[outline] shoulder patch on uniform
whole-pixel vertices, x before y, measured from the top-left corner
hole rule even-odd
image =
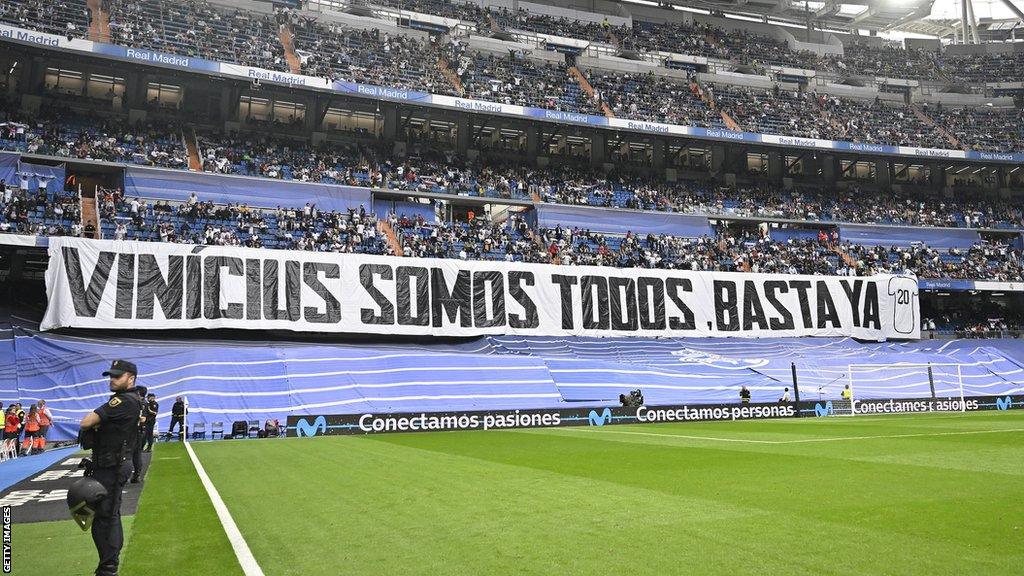
[[[122,401],[119,397],[115,397],[110,400],[108,404],[112,407],[116,407],[122,403]]]

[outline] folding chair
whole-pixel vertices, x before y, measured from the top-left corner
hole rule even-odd
[[[223,429],[224,425],[223,422],[213,422],[211,428],[210,434],[212,439],[216,439],[218,434],[222,440],[224,435]]]
[[[1,446],[0,444],[0,462],[14,459],[18,457],[18,449],[16,440],[8,439],[3,441]]]
[[[259,422],[258,420],[248,420],[247,438],[251,438],[255,436],[258,437],[260,429]]]
[[[205,422],[197,422],[192,426],[191,435],[191,439],[199,439],[206,440],[206,433]]]

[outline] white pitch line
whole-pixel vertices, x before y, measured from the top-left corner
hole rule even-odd
[[[258,564],[221,497],[206,472],[188,441],[184,445],[213,505],[224,530],[231,544],[237,559],[243,571],[246,576],[264,576],[262,569]]]
[[[551,428],[552,431],[577,432],[611,433],[650,436],[668,438],[679,438],[701,440],[708,440],[726,442],[755,443],[764,444],[775,444],[775,441],[711,437],[691,435],[665,434],[633,431],[615,430],[607,428],[564,427],[566,428]]]
[[[783,444],[822,442],[866,439],[887,438],[931,437],[936,436],[944,436],[967,435],[1012,432],[1024,432],[1024,428],[1015,428],[1011,429],[1002,429],[967,431],[940,432],[924,433],[899,434],[891,435],[856,436],[825,438],[802,439],[796,440],[778,441],[778,443]]]
[[[823,442],[875,439],[923,437],[983,434],[1013,432],[1024,432],[1024,428],[1001,429],[987,430],[921,433],[886,435],[874,435],[785,440],[762,440],[712,437],[692,435],[667,434],[635,431],[615,430],[606,427],[601,429],[568,427],[554,430],[592,432],[650,436],[666,438],[677,438],[712,441],[746,443],[778,445]]]

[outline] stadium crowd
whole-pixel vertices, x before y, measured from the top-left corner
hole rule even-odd
[[[238,9],[217,8],[204,0],[187,0],[182,2],[135,0],[104,0],[103,8],[110,16],[109,26],[112,42],[128,46],[157,50],[166,52],[275,70],[286,70],[284,49],[277,35],[278,24],[272,15]]]
[[[899,273],[912,272],[922,277],[1011,281],[1024,281],[1022,250],[994,241],[980,242],[967,249],[952,248],[942,251],[918,243],[911,246],[862,246],[842,241],[837,232],[820,231],[816,238],[790,238],[784,241],[773,240],[768,230],[736,232],[721,226],[712,237],[687,238],[650,234],[613,235],[561,227],[532,229],[522,216],[513,214],[501,223],[474,216],[462,223],[444,223],[393,213],[385,215],[396,236],[402,254],[398,254],[378,226],[377,217],[362,206],[344,211],[322,211],[310,202],[300,208],[261,209],[241,204],[216,205],[199,199],[194,192],[184,203],[126,197],[121,190],[101,190],[98,199],[102,232],[107,238],[198,244],[469,259],[487,259],[580,265],[817,274],[864,275],[882,272]],[[47,235],[91,236],[93,230],[82,227],[77,196],[46,193],[44,189],[34,196],[4,183],[0,211],[0,232]]]
[[[882,224],[990,228],[1024,227],[1024,211],[1012,201],[994,198],[974,199],[966,192],[955,199],[928,194],[870,192],[855,186],[845,191],[805,186],[788,191],[766,183],[759,185],[717,186],[686,180],[669,183],[615,172],[609,174],[562,162],[546,169],[529,167],[503,159],[462,160],[450,151],[438,151],[428,147],[405,159],[396,159],[380,146],[348,144],[311,146],[296,140],[249,133],[204,133],[197,138],[203,170],[210,172],[413,191],[521,199],[537,198],[545,202],[716,215],[783,218]],[[178,168],[188,167],[188,155],[179,126],[157,120],[127,125],[110,119],[88,122],[67,110],[53,108],[34,118],[7,109],[6,122],[0,123],[0,148],[40,154]]]
[[[194,192],[185,202],[173,206],[167,201],[152,202],[137,198],[126,197],[121,190],[103,190],[98,199],[102,221],[101,228],[107,236],[119,240],[125,239],[190,244],[288,249],[310,251],[351,253],[355,252],[379,254],[385,252],[385,241],[378,231],[376,218],[362,207],[344,212],[320,210],[313,202],[299,208],[260,209],[243,204],[216,205],[211,202],[202,202]]]
[[[47,106],[34,115],[23,114],[5,98],[0,98],[0,149],[14,150],[35,154],[138,164],[171,168],[188,168],[188,158],[180,126],[171,121],[155,120],[129,123],[119,119],[80,115],[65,107]]]
[[[435,0],[385,0],[377,4],[405,10],[460,19],[484,33],[500,30],[523,31],[609,44],[625,50],[686,54],[721,59],[761,74],[768,65],[813,69],[845,75],[918,79],[967,84],[988,81],[1018,81],[1024,78],[1024,58],[1019,54],[950,55],[876,41],[856,40],[845,42],[842,55],[819,55],[809,51],[792,49],[783,41],[772,36],[696,22],[662,23],[634,20],[632,26],[571,19],[502,8],[483,9],[476,5]],[[103,0],[102,8],[109,18],[112,41],[120,44],[286,71],[288,67],[277,31],[282,25],[296,28],[296,49],[306,53],[305,69],[310,73],[322,73],[329,69],[339,77],[351,72],[353,52],[369,47],[362,32],[324,25],[291,9],[279,9],[273,14],[262,14],[219,5],[203,0],[172,2],[168,0]],[[0,0],[0,21],[17,26],[70,37],[84,37],[92,15],[85,0],[63,0],[59,2]],[[416,68],[429,75],[432,61],[415,59],[422,47],[402,46],[403,41],[392,38],[379,46],[389,51],[393,72]]]
[[[507,58],[468,49],[458,38],[436,34],[421,38],[324,22],[294,11],[260,14],[215,6],[204,0],[173,3],[165,1],[105,0],[113,42],[282,71],[290,69],[278,30],[291,29],[301,73],[327,78],[581,113],[600,114],[605,103],[616,116],[705,127],[727,127],[719,111],[724,111],[742,130],[878,144],[1002,151],[1024,150],[1020,107],[1002,109],[968,108],[936,112],[928,121],[909,106],[774,88],[756,89],[722,85],[699,85],[692,80],[634,73],[588,72],[596,96],[588,97],[564,63],[544,63],[513,50]],[[701,54],[729,58],[746,65],[777,64],[843,69],[856,67],[865,73],[939,74],[945,82],[960,69],[969,81],[986,68],[984,56],[951,56],[938,64],[938,56],[924,52],[851,43],[844,58],[824,58],[787,50],[784,43],[768,37],[729,33],[708,25],[638,24],[633,28],[558,19],[521,12],[516,15],[482,13],[472,7],[473,16],[489,15],[506,24],[531,25],[546,33],[574,33],[632,43],[645,50],[690,49]],[[61,19],[76,30],[88,25],[52,10],[52,3],[0,1],[0,21],[47,30],[62,27]],[[991,56],[1001,81],[1010,81],[1024,69],[1024,56]],[[62,4],[71,15],[86,7]],[[956,138],[951,141],[932,121]],[[423,8],[447,3],[423,2]],[[452,72],[452,78],[445,78],[444,66]]]

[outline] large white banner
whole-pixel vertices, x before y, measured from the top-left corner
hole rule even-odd
[[[65,327],[140,329],[220,328],[282,329],[299,331],[454,336],[491,334],[605,336],[691,336],[716,337],[847,336],[873,340],[919,338],[919,310],[916,278],[904,276],[835,277],[632,269],[430,259],[64,238],[51,238],[46,284],[49,301],[42,329]]]

